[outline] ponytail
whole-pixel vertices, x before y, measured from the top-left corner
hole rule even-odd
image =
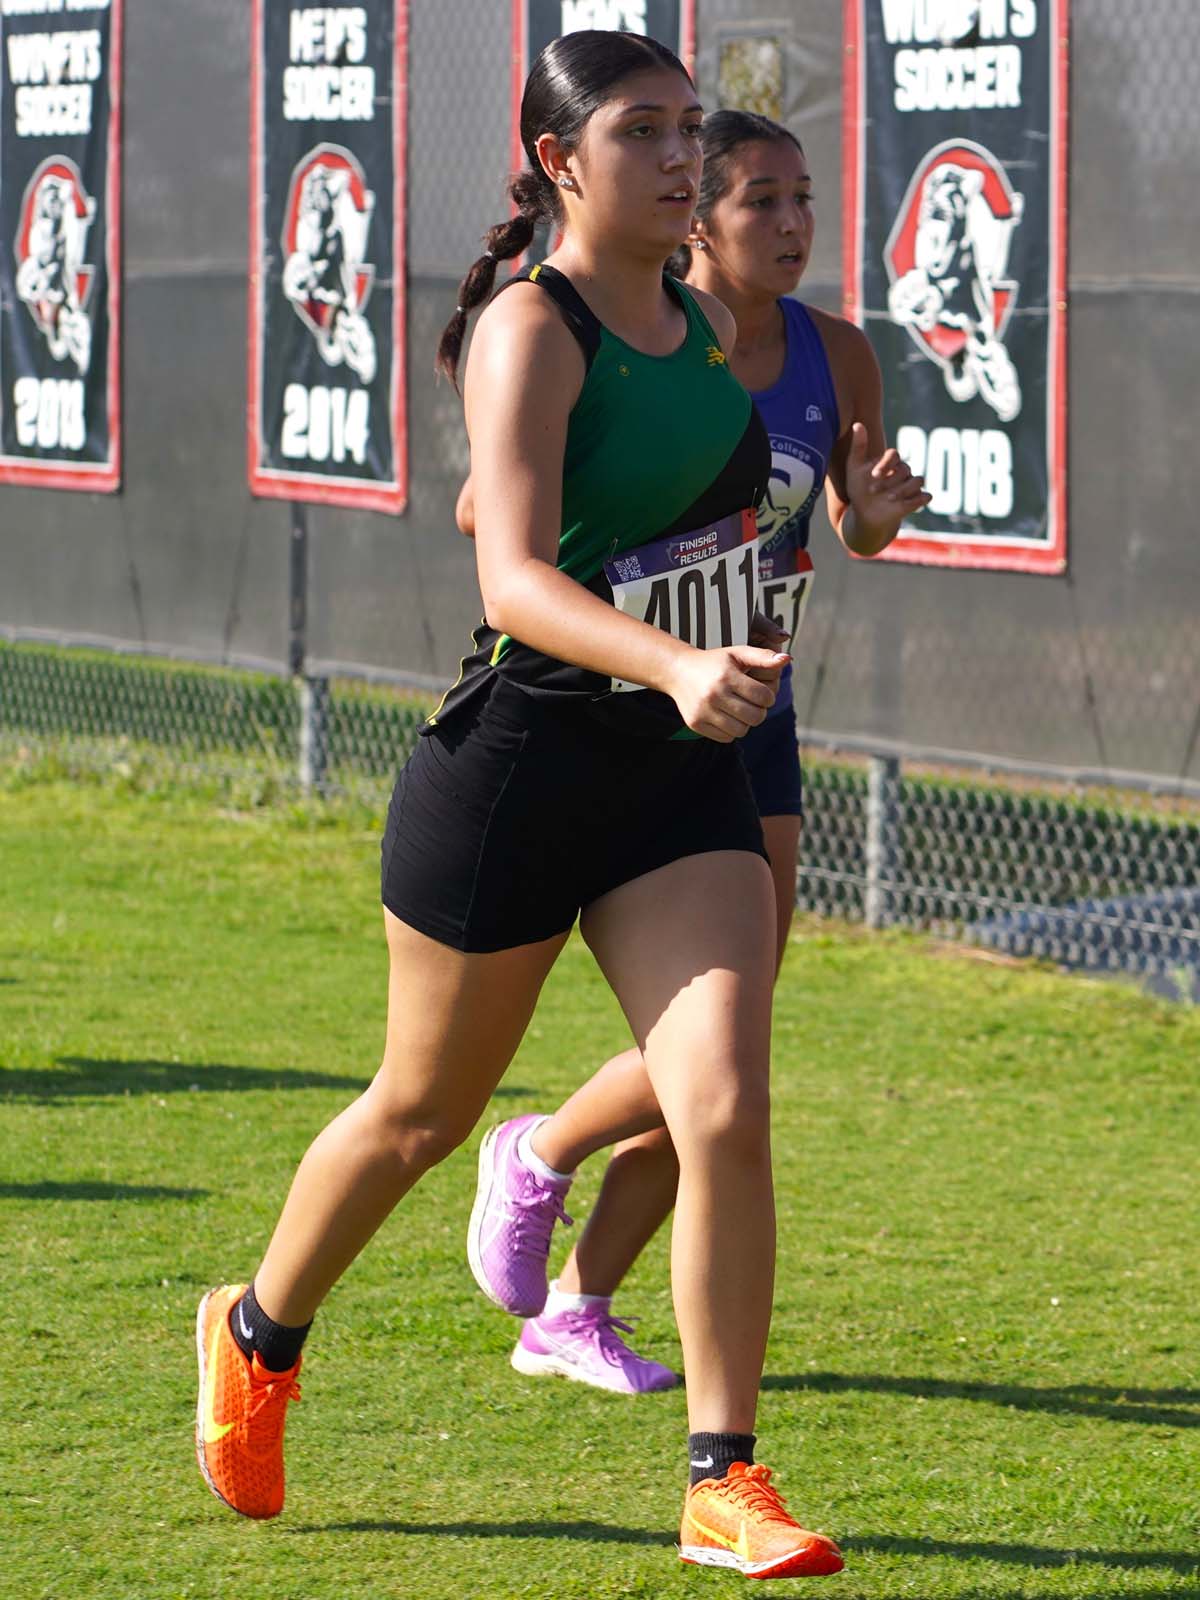
[[[670,276],[679,281],[685,280],[691,265],[692,254],[690,246],[685,242],[678,247],[667,260],[664,265],[664,271]]]
[[[556,193],[551,181],[540,168],[520,171],[509,180],[508,193],[518,212],[509,221],[490,228],[484,236],[484,252],[469,269],[459,285],[456,310],[441,335],[435,359],[435,371],[447,377],[457,390],[457,370],[469,314],[488,299],[492,292],[498,262],[520,256],[531,244],[538,221],[555,219],[558,209]]]

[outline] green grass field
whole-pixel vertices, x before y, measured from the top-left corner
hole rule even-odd
[[[120,793],[114,785],[0,784],[0,1220],[7,1270],[0,1322],[0,1593],[16,1600],[342,1600],[346,1597],[724,1596],[744,1580],[678,1565],[673,1551],[684,1464],[685,1406],[679,1392],[632,1401],[512,1373],[506,1359],[517,1328],[476,1292],[462,1250],[478,1139],[433,1174],[388,1225],[321,1313],[289,1426],[289,1506],[276,1524],[235,1520],[205,1490],[192,1459],[194,1308],[206,1285],[252,1271],[296,1161],[313,1134],[370,1076],[382,1041],[385,959],[377,901],[376,823],[362,810],[223,812],[197,799]],[[1120,988],[987,961],[922,941],[809,924],[792,945],[780,985],[776,1026],[776,1145],[781,1218],[780,1286],[760,1416],[761,1449],[802,1518],[839,1536],[850,1560],[840,1578],[772,1585],[775,1596],[972,1597],[1200,1596],[1200,1325],[1196,1289],[1199,1016]],[[625,1039],[621,1022],[582,945],[570,945],[493,1109],[495,1118],[548,1105]],[[617,1308],[639,1313],[642,1347],[677,1360],[662,1238],[640,1264]],[[599,1170],[584,1173],[571,1209],[584,1213]]]

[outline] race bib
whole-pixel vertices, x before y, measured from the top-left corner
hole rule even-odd
[[[811,593],[814,570],[811,557],[806,549],[789,547],[761,555],[759,562],[759,609],[788,634],[789,650],[794,651],[796,639]]]
[[[604,565],[616,608],[699,648],[710,649],[748,643],[756,595],[757,535],[755,512],[747,509],[694,531],[657,540],[615,557]],[[646,686],[613,677],[613,691],[638,691]]]

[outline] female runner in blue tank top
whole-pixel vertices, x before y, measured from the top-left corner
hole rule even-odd
[[[832,526],[849,553],[874,557],[892,541],[904,520],[929,500],[922,483],[884,442],[881,375],[870,344],[859,328],[791,298],[809,261],[814,233],[811,178],[802,147],[784,127],[756,114],[724,109],[706,117],[701,132],[704,166],[693,231],[671,270],[725,302],[738,324],[731,369],[752,394],[772,441],[771,485],[759,508],[759,608],[793,641],[811,587],[810,516],[823,487]],[[636,1354],[620,1336],[630,1330],[610,1315],[610,1296],[672,1208],[676,1187],[676,1159],[636,1049],[608,1063],[549,1119],[525,1118],[524,1147],[534,1167],[563,1181],[590,1153],[618,1141],[589,1221],[538,1316],[526,1321],[511,1361],[524,1374],[557,1374],[623,1393],[670,1387],[679,1380],[669,1368]],[[762,821],[775,889],[777,963],[781,960],[793,914],[801,817],[801,781],[789,666],[768,717],[740,742]]]

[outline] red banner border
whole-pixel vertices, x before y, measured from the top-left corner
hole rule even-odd
[[[264,0],[253,0],[251,53],[249,270],[248,275],[247,439],[249,489],[253,496],[399,514],[407,506],[408,482],[406,296],[406,193],[409,0],[393,0],[393,315],[390,408],[396,476],[392,484],[365,483],[360,480],[331,480],[327,475],[280,471],[260,466],[261,388],[262,377],[261,320],[263,240],[262,147],[263,128],[262,23]]]
[[[109,458],[102,466],[58,460],[42,465],[32,458],[0,456],[0,485],[55,489],[99,493],[115,493],[121,489],[122,449],[121,323],[122,293],[122,152],[124,0],[111,0],[108,76],[109,114],[105,184],[105,208],[108,340],[106,381]]]
[[[980,540],[902,534],[874,560],[957,568],[1061,575],[1067,570],[1067,300],[1069,64],[1069,0],[1050,0],[1053,60],[1051,73],[1052,97],[1051,247],[1049,300],[1047,422],[1048,519],[1051,538],[1029,549],[1029,541],[1006,540],[1001,536]],[[865,153],[865,127],[860,113],[863,102],[862,12],[865,0],[846,0],[844,11],[843,92],[843,311],[847,318],[862,327],[863,219],[861,215]]]

